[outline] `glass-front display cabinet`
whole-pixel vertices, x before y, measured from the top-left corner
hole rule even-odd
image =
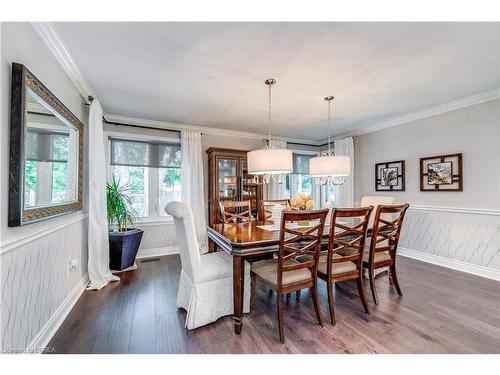
[[[246,155],[248,151],[244,150],[237,150],[221,148],[210,148],[206,150],[208,157],[209,191],[208,203],[209,205],[209,224],[211,225],[222,221],[219,205],[219,201],[230,200],[234,201],[245,200],[250,200],[251,204],[252,214],[257,219],[258,202],[262,197],[263,186],[258,183],[259,179],[252,175],[248,174]]]

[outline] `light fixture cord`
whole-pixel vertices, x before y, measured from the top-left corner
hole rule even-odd
[[[268,147],[271,148],[271,86],[273,85],[269,84],[268,103],[268,129],[269,133],[268,138]]]
[[[331,137],[330,132],[331,114],[331,100],[328,100],[328,155],[331,155]]]

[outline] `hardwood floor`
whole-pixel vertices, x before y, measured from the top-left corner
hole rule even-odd
[[[298,303],[293,295],[284,305],[286,344],[279,343],[276,313],[276,294],[271,295],[258,283],[255,311],[245,316],[242,335],[234,335],[232,317],[225,317],[212,324],[188,332],[184,327],[185,312],[176,308],[175,303],[181,261],[178,254],[154,259],[138,261],[138,269],[122,274],[120,282],[112,283],[101,291],[85,291],[48,346],[55,348],[55,353],[500,353],[500,283],[486,279],[402,257],[398,258],[398,273],[404,296],[398,297],[393,286],[389,286],[387,275],[381,275],[376,282],[380,305],[374,305],[365,279],[365,290],[372,314],[365,315],[357,293],[356,283],[351,281],[338,284],[334,292],[337,321],[335,328],[329,323],[326,284],[321,280],[319,285],[321,312],[325,321],[325,328],[320,328],[317,324],[309,291],[304,290]]]

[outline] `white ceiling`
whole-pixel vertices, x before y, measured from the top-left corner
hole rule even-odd
[[[273,133],[282,136],[314,141],[327,138],[327,104],[322,99],[328,95],[336,96],[333,114],[333,134],[341,134],[370,127],[388,120],[500,87],[499,23],[109,23],[55,23],[56,29],[108,114],[259,133],[267,133],[267,88],[263,82],[269,76],[278,80],[273,89]]]

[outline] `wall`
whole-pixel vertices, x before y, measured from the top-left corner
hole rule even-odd
[[[34,346],[43,345],[57,326],[57,320],[78,296],[86,284],[87,264],[87,253],[86,242],[87,230],[86,215],[82,212],[75,213],[37,223],[11,229],[7,225],[8,201],[8,187],[10,88],[11,62],[23,63],[44,84],[86,125],[87,115],[79,93],[44,43],[29,23],[1,23],[0,98],[0,143],[0,264],[1,299],[0,306],[1,334],[0,347],[6,350],[23,350]],[[77,270],[69,271],[69,262],[72,258],[78,261]]]
[[[394,195],[398,202],[407,202],[411,204],[403,230],[399,248],[407,255],[482,274],[498,277],[499,273],[490,270],[500,270],[500,247],[499,242],[500,220],[500,100],[494,100],[360,136],[355,138],[355,199],[358,203],[363,195]],[[419,158],[457,152],[463,152],[463,192],[419,192]],[[374,181],[374,163],[404,159],[406,163],[406,192],[375,192]]]

